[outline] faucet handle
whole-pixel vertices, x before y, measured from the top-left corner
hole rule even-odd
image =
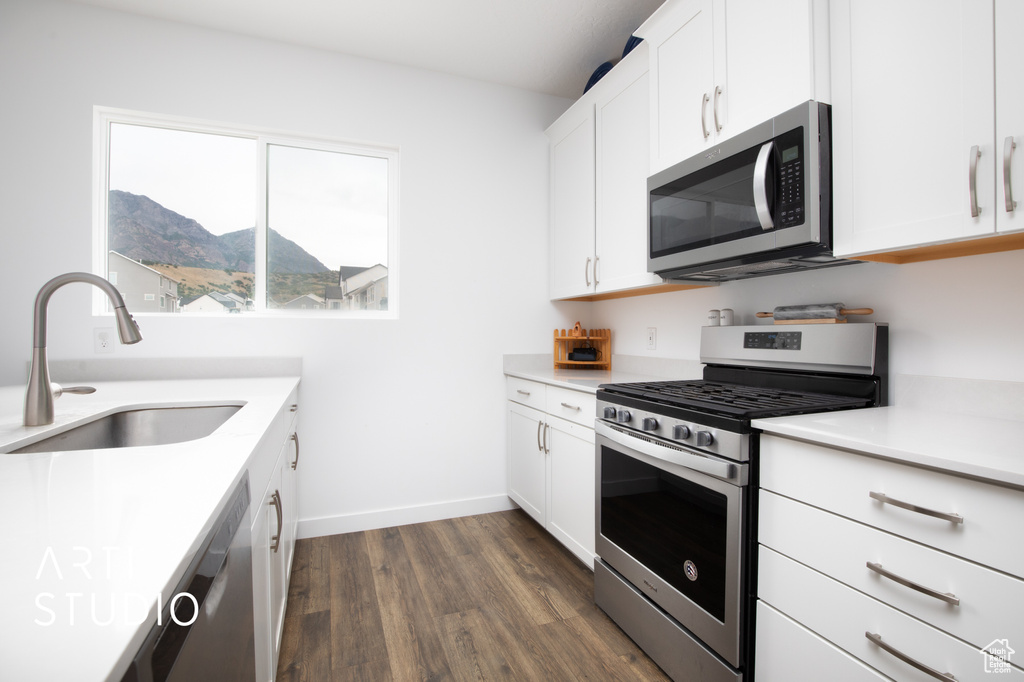
[[[82,395],[95,393],[96,391],[95,387],[85,386],[81,386],[63,387],[56,383],[51,382],[50,386],[54,398],[58,398],[64,394],[78,394]]]

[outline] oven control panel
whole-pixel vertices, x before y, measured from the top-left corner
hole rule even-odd
[[[639,435],[656,437],[674,445],[697,449],[738,461],[749,460],[747,435],[715,428],[666,416],[659,413],[615,404],[598,400],[597,419],[634,431]]]
[[[743,347],[747,349],[763,349],[794,350],[799,351],[801,347],[803,331],[766,331],[764,332],[744,332]]]

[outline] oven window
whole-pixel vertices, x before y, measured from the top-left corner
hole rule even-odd
[[[728,500],[722,494],[676,476],[616,451],[608,446],[601,446],[601,534],[717,619],[724,623],[726,588],[725,579]]]

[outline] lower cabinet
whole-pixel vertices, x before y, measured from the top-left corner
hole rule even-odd
[[[593,567],[595,552],[595,438],[592,426],[596,405],[594,395],[509,377],[507,411],[508,453],[508,496],[589,567]],[[523,402],[544,406],[544,410],[529,406]]]
[[[297,426],[297,416],[293,411],[290,415],[286,441],[266,453],[266,457],[273,459],[274,465],[261,498],[253,494],[252,516],[253,572],[256,672],[258,682],[271,681],[275,678],[286,610],[288,588],[294,551],[298,516],[297,512],[296,477],[299,453]],[[297,403],[291,406],[297,410]]]
[[[1007,540],[1007,527],[1024,507],[1024,492],[800,441],[765,435],[761,439],[761,486],[759,507],[758,600],[756,671],[760,682],[797,679],[872,680],[876,672],[894,680],[986,679],[994,671],[1024,681],[1024,672],[1005,650],[1024,639],[1024,564],[1018,543]],[[797,668],[778,647],[799,652]]]

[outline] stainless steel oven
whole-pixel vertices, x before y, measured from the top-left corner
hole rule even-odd
[[[670,632],[665,645],[679,649],[681,645],[693,649],[689,656],[703,669],[719,663],[704,650],[708,645],[735,668],[740,666],[741,626],[741,602],[744,591],[742,565],[746,548],[745,513],[748,505],[748,464],[732,462],[651,437],[638,437],[623,429],[598,421],[596,438],[599,491],[597,510],[597,553],[604,561],[674,619],[687,625],[687,631]],[[706,679],[734,679],[734,673],[722,665],[719,676]]]
[[[757,538],[758,434],[752,419],[877,406],[886,404],[888,327],[868,324],[766,326],[704,327],[701,336],[702,379],[601,385],[597,393],[596,450],[597,469],[595,602],[675,680],[690,682],[753,681]]]

